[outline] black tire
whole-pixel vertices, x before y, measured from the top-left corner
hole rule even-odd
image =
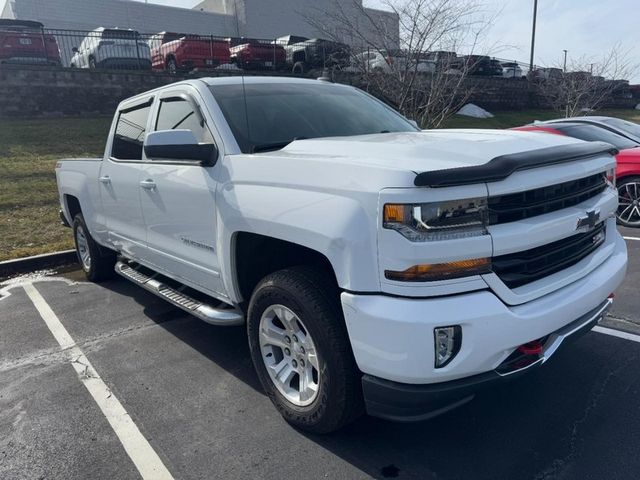
[[[111,250],[98,245],[91,236],[83,217],[80,213],[75,216],[73,223],[73,227],[74,239],[78,260],[88,280],[94,282],[100,282],[114,277],[114,269],[117,258],[117,254]],[[83,252],[88,252],[89,258],[89,263],[83,259]],[[84,251],[80,233],[84,237],[86,244]]]
[[[254,290],[248,310],[247,329],[252,360],[260,380],[266,393],[286,421],[298,428],[314,433],[331,433],[357,418],[363,411],[361,377],[354,360],[341,310],[338,290],[334,280],[327,274],[313,267],[300,266],[281,270],[265,277]],[[291,402],[278,390],[267,371],[260,344],[260,323],[263,313],[272,305],[283,305],[299,317],[315,345],[319,365],[317,393],[314,400],[308,406],[298,406]]]
[[[96,63],[95,58],[91,57],[89,59],[89,68],[91,69],[95,69],[97,68],[97,64]]]
[[[305,62],[303,61],[297,61],[299,62],[295,62],[292,68],[292,73],[295,74],[304,74],[307,70],[307,66]]]
[[[178,66],[175,59],[171,57],[167,61],[167,68],[168,72],[172,75],[176,75],[178,72]]]
[[[630,176],[618,180],[617,185],[619,205],[616,215],[617,223],[624,226],[632,228],[640,228],[640,176]]]

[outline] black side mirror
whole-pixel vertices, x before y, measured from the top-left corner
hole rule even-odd
[[[72,50],[73,53],[78,53],[79,50],[78,47],[73,47]]]
[[[193,161],[198,161],[205,165],[210,166],[214,165],[218,155],[218,149],[214,143],[201,144],[197,142],[191,130],[164,130],[150,133],[146,137],[144,145],[144,149],[146,157],[152,160]]]

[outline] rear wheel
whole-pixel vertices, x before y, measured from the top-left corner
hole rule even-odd
[[[74,219],[73,226],[74,237],[77,256],[83,270],[88,280],[95,282],[99,282],[113,277],[114,273],[114,268],[117,258],[116,253],[104,247],[99,246],[91,236],[84,220],[82,214],[77,214]]]
[[[167,68],[168,72],[172,75],[174,75],[178,73],[178,67],[175,59],[170,57],[167,61]]]
[[[91,69],[95,69],[97,68],[97,64],[96,63],[95,58],[91,57],[90,59],[89,57],[89,68]]]
[[[617,212],[617,220],[619,224],[629,227],[640,228],[640,177],[629,177],[619,180],[617,187],[618,192],[619,204]]]
[[[332,279],[321,271],[311,267],[293,267],[266,276],[255,289],[250,302],[247,324],[249,341],[253,363],[266,393],[284,418],[294,426],[315,433],[326,433],[334,431],[356,418],[362,411],[360,375],[355,364],[341,312],[337,290]]]
[[[307,70],[307,66],[305,62],[303,61],[297,61],[299,62],[295,62],[292,68],[292,73],[297,74],[304,74]]]

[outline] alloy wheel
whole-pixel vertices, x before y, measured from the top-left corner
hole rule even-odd
[[[87,238],[83,228],[81,225],[78,225],[76,229],[76,239],[77,251],[85,271],[89,271],[91,267],[91,257]]]
[[[629,181],[618,186],[618,190],[619,204],[617,214],[619,220],[624,223],[631,226],[640,226],[640,181]]]
[[[282,305],[271,305],[265,310],[260,319],[259,338],[262,359],[271,380],[280,393],[290,402],[297,406],[308,406],[318,397],[320,379],[319,360],[314,342],[308,330],[298,316],[290,309]]]

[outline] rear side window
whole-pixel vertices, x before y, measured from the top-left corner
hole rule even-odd
[[[181,97],[162,99],[160,107],[155,129],[156,131],[163,130],[186,129],[192,131],[196,139],[200,143],[213,143],[213,138],[202,118],[199,111],[189,102]]]
[[[618,149],[627,149],[637,147],[636,143],[622,136],[608,130],[592,125],[584,124],[586,125],[564,126],[553,126],[558,130],[565,133],[569,136],[586,141],[601,141],[609,143]]]
[[[146,129],[147,120],[149,115],[151,104],[149,103],[140,106],[121,111],[118,118],[112,146],[111,156],[117,159],[126,160],[141,160]]]

